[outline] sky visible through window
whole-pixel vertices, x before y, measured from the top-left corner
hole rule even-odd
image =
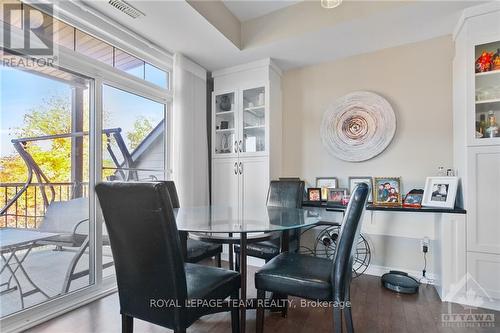
[[[107,85],[103,85],[103,124],[104,128],[122,128],[121,134],[130,153],[138,146],[138,143],[145,139],[148,134],[163,120],[165,115],[164,104],[159,103],[131,93]],[[122,156],[118,154],[118,160],[122,163]],[[107,152],[103,156],[107,158]]]
[[[71,85],[46,77],[16,69],[1,67],[0,72],[0,106],[1,110],[0,119],[0,158],[16,153],[10,140],[15,138],[15,129],[24,127],[24,117],[33,110],[45,106],[48,99],[56,97],[66,101],[70,106],[72,89]],[[164,105],[108,86],[104,86],[104,127],[122,127],[122,134],[127,146],[131,144],[126,134],[134,130],[135,123],[139,120],[146,119],[154,128],[164,117]],[[89,98],[86,93],[85,98]]]
[[[16,128],[22,128],[25,115],[33,109],[44,105],[45,101],[51,96],[57,96],[66,99],[70,104],[71,96],[71,87],[63,83],[23,71],[5,67],[1,67],[0,72],[0,83],[1,97],[0,106],[1,110],[0,121],[0,132],[1,136],[0,141],[0,158],[9,155],[15,152],[11,140],[15,138],[14,132]]]

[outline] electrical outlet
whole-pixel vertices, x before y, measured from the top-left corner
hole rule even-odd
[[[429,249],[430,241],[428,237],[424,237],[421,241],[421,245],[420,248],[423,252],[427,253]]]

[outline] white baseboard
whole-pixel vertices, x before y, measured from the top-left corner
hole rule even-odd
[[[408,275],[418,280],[420,280],[422,276],[422,272],[420,271],[416,271],[404,269],[402,268],[390,267],[374,265],[369,265],[367,269],[364,273],[365,274],[375,276],[379,276],[379,277],[386,273],[387,273],[392,270],[395,270],[404,272],[408,273]],[[434,285],[437,280],[435,275],[427,272],[426,275],[426,283]]]
[[[380,266],[376,265],[369,265],[367,269],[364,274],[375,276],[381,276],[386,273],[387,273],[391,270],[395,270],[402,271],[407,273],[418,280],[422,277],[422,272],[393,267]],[[257,267],[261,267],[265,264],[264,260],[248,256],[247,259],[247,264],[251,266]],[[430,273],[427,273],[427,281],[426,279],[427,284],[431,284],[434,285],[434,282],[437,281],[436,276]],[[223,252],[221,257],[223,261],[224,260],[228,261],[228,253]]]
[[[470,302],[465,298],[467,297],[459,297],[446,299],[443,301],[449,302],[456,303],[464,306],[470,308],[476,308],[476,307],[493,310],[498,311],[500,311],[500,300],[498,299],[490,299],[480,296],[475,295],[475,298],[471,301]],[[479,298],[481,301],[477,302]]]

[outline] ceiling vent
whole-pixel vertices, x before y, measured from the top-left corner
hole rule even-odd
[[[117,9],[135,19],[139,17],[140,16],[145,16],[145,14],[139,10],[122,0],[109,0],[109,2],[108,3]]]

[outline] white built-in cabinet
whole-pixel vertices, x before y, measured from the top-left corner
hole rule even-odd
[[[470,195],[467,204],[468,215],[467,242],[469,251],[498,254],[500,263],[500,145],[494,146],[469,147],[467,152],[469,161],[468,172],[469,193],[473,193],[476,195]]]
[[[464,12],[463,20],[457,28],[455,39],[455,55],[453,67],[454,141],[454,154],[455,166],[462,182],[464,208],[467,210],[466,235],[466,249],[462,255],[466,264],[466,290],[471,293],[478,293],[478,288],[488,295],[480,295],[491,301],[482,305],[496,308],[500,307],[500,133],[491,136],[489,131],[485,131],[484,122],[491,120],[500,123],[500,69],[478,73],[475,68],[475,61],[483,51],[496,53],[500,47],[500,3],[491,3],[486,5],[470,8]]]
[[[211,199],[213,205],[233,207],[233,215],[238,217],[252,218],[252,207],[264,205],[270,180],[278,177],[281,169],[281,139],[282,135],[281,124],[281,72],[270,59],[269,59],[212,72],[214,83],[214,90],[212,94],[211,144],[212,168],[212,192]]]

